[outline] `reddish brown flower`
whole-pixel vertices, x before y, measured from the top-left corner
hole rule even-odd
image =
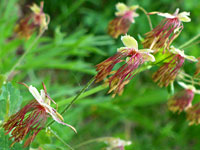
[[[183,12],[178,14],[179,10],[178,8],[175,13],[172,15],[167,13],[153,12],[148,14],[157,14],[161,16],[166,17],[162,22],[151,31],[145,34],[146,36],[143,42],[143,44],[144,48],[148,48],[156,50],[155,52],[159,50],[161,48],[165,48],[163,49],[169,48],[170,45],[175,38],[179,35],[183,28],[183,26],[182,22],[188,22],[190,21],[189,14],[188,12]]]
[[[37,101],[32,101],[26,105],[18,112],[10,117],[8,121],[3,125],[3,128],[7,131],[6,134],[11,133],[12,137],[11,135],[10,139],[14,138],[14,142],[11,144],[11,148],[16,142],[19,142],[25,138],[25,137],[28,133],[30,134],[24,145],[24,147],[28,146],[34,139],[35,137],[39,132],[45,125],[48,116],[44,107],[40,105]]]
[[[25,37],[27,39],[31,36],[36,28],[39,27],[40,31],[41,32],[47,29],[49,21],[49,17],[43,11],[43,2],[41,2],[41,6],[39,7],[35,4],[33,4],[30,8],[32,11],[32,13],[25,17],[20,20],[19,24],[16,25],[15,30],[15,31],[20,38],[21,38]]]
[[[135,12],[138,7],[139,6],[135,6],[129,7],[122,3],[117,3],[116,8],[119,11],[115,13],[117,17],[110,22],[108,26],[108,34],[112,36],[113,38],[117,38],[120,34],[124,34],[127,33],[131,24],[134,23],[134,18],[138,16],[139,15]]]
[[[154,73],[152,77],[154,81],[154,82],[158,82],[158,84],[160,87],[167,86],[172,82],[173,82],[177,75],[184,62],[185,59],[187,59],[191,61],[198,61],[192,56],[188,56],[183,53],[185,52],[178,49],[177,49],[172,46],[170,49],[170,52],[172,52],[173,56],[170,58],[168,63],[164,63],[159,69],[158,71]]]
[[[152,55],[148,53],[152,51],[148,49],[142,50],[138,50],[138,48],[137,41],[132,37],[127,35],[122,37],[122,41],[126,47],[123,47],[119,48],[117,53],[96,66],[97,68],[98,73],[96,76],[96,82],[98,82],[102,80],[108,76],[108,75],[112,75],[108,78],[107,83],[109,83],[110,88],[109,93],[113,91],[114,91],[113,96],[114,96],[118,93],[119,95],[122,94],[124,86],[129,83],[129,81],[133,78],[136,73],[138,67],[146,61],[155,61],[155,59],[153,55]],[[117,64],[120,64],[118,63],[123,63],[123,65],[116,71],[112,71],[113,67]]]
[[[30,23],[30,17],[26,17],[26,18],[20,20],[19,24],[17,24],[15,28],[15,32],[17,33],[18,37],[22,38],[25,37],[26,39],[30,38],[30,37],[33,33],[35,29],[36,26],[34,24]]]
[[[185,110],[191,106],[192,105],[192,101],[194,96],[194,92],[190,89],[186,89],[176,94],[171,98],[170,98],[168,102],[168,106],[169,110],[173,112],[177,112],[178,111],[179,113]]]
[[[198,124],[200,124],[200,102],[197,103],[188,109],[187,108],[186,114],[187,112],[187,120],[189,121],[189,125]]]
[[[34,139],[41,129],[43,129],[49,116],[50,115],[55,121],[59,123],[67,126],[74,130],[76,132],[75,128],[63,122],[63,118],[62,117],[55,109],[50,106],[50,102],[51,100],[54,102],[49,96],[47,93],[45,85],[43,84],[44,89],[40,90],[41,93],[38,92],[36,88],[31,85],[29,87],[24,84],[29,90],[34,97],[35,99],[26,105],[19,111],[15,114],[13,115],[4,123],[3,128],[7,131],[6,134],[12,133],[10,139],[14,139],[14,142],[10,145],[12,146],[17,142],[19,142],[24,139],[27,134],[29,136],[26,141],[24,145],[24,147],[28,146]]]

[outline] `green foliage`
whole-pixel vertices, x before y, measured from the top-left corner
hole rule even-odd
[[[29,12],[27,6],[34,2],[39,4],[40,0],[33,1],[3,0],[0,3],[0,34],[0,102],[0,150],[23,150],[23,143],[16,143],[11,149],[9,146],[12,142],[1,127],[4,121],[26,103],[33,98],[26,88],[20,85],[12,86],[19,82],[23,82],[41,89],[41,81],[45,82],[49,94],[58,104],[58,112],[61,112],[66,105],[70,103],[75,96],[84,86],[96,72],[95,65],[115,53],[117,48],[123,46],[119,38],[114,40],[106,34],[107,23],[114,18],[115,4],[118,1],[86,0],[61,0],[57,1],[53,0],[44,1],[44,11],[50,15],[51,19],[48,30],[45,33],[37,42],[14,73],[11,82],[4,84],[9,71],[26,50],[33,42],[37,36],[35,33],[29,40],[15,38],[16,36],[13,32],[19,18]],[[132,145],[126,147],[127,150],[169,150],[173,149],[182,150],[200,150],[199,138],[200,126],[189,126],[185,118],[185,114],[180,115],[174,114],[168,111],[166,103],[168,98],[174,91],[174,87],[178,87],[177,84],[171,85],[169,89],[157,87],[152,81],[151,77],[153,73],[157,68],[152,66],[153,69],[137,74],[134,78],[126,87],[122,96],[119,96],[114,99],[110,95],[106,93],[108,89],[103,85],[94,84],[88,88],[86,92],[80,96],[73,106],[63,115],[65,122],[72,125],[77,129],[78,133],[76,134],[67,127],[55,123],[50,127],[56,134],[51,133],[49,130],[43,130],[37,135],[34,141],[28,149],[33,150],[61,150],[70,149],[58,139],[60,138],[73,147],[89,140],[107,136],[118,137],[123,139],[132,141]],[[169,0],[162,0],[158,1],[150,0],[123,0],[130,5],[137,4],[143,7],[148,11],[156,11],[173,13],[177,7],[184,11],[191,11],[192,22],[184,24],[184,29],[180,36],[175,40],[174,45],[179,46],[200,32],[199,19],[200,2],[196,0],[175,1]],[[140,10],[136,10],[140,15],[135,21],[128,33],[133,36],[138,40],[143,40],[144,34],[150,30],[146,17]],[[95,142],[76,149],[85,150],[99,150],[105,148],[106,144],[99,142]],[[200,55],[198,44],[186,47],[186,54],[197,56]],[[194,72],[194,67],[190,64],[185,64],[184,69],[190,73]],[[161,17],[151,16],[154,28],[159,22]],[[156,57],[159,58],[156,63],[165,58],[162,53],[158,53]],[[195,101],[199,100],[200,96],[195,96]],[[142,47],[141,42],[139,42],[139,47]],[[48,122],[53,121],[49,117]]]

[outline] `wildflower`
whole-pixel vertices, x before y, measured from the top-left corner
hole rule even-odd
[[[128,141],[122,140],[119,138],[107,137],[109,138],[105,138],[104,142],[109,145],[108,146],[106,149],[107,150],[124,150],[125,146],[127,146],[131,144],[131,141]]]
[[[39,27],[40,33],[48,28],[49,19],[48,15],[43,12],[43,3],[42,1],[40,7],[35,4],[33,4],[30,8],[32,12],[31,14],[20,20],[19,24],[16,25],[15,30],[15,31],[19,37],[23,38],[24,36],[27,40],[31,36],[37,27]]]
[[[115,14],[117,17],[110,22],[108,26],[108,34],[112,36],[113,38],[117,38],[120,34],[124,34],[128,32],[130,25],[135,22],[134,19],[134,18],[138,16],[139,15],[135,12],[138,7],[137,5],[135,6],[127,7],[129,6],[127,6],[123,3],[117,3],[116,6],[117,12]]]
[[[189,125],[198,124],[200,124],[200,102],[197,103],[192,106],[193,107],[188,108],[186,112],[187,114],[187,120],[189,121]]]
[[[7,122],[4,123],[3,128],[7,131],[6,134],[11,133],[11,135],[10,139],[14,138],[14,142],[11,144],[11,148],[16,142],[19,142],[24,139],[27,134],[29,134],[29,136],[24,145],[24,147],[28,146],[34,139],[35,137],[39,132],[39,131],[43,129],[47,121],[47,119],[50,115],[55,121],[59,123],[67,126],[74,130],[76,133],[76,129],[70,125],[67,124],[63,122],[63,118],[62,117],[55,109],[50,106],[50,102],[51,100],[54,102],[49,96],[47,93],[45,85],[43,84],[44,89],[40,89],[40,94],[37,89],[31,85],[28,87],[27,85],[23,84],[24,85],[28,88],[30,93],[32,94],[35,99],[26,105],[19,111],[15,114],[10,117]]]
[[[194,97],[194,93],[199,93],[199,92],[194,86],[190,85],[186,85],[186,84],[182,82],[178,82],[180,86],[181,85],[184,89],[184,90],[176,94],[171,98],[170,99],[168,102],[168,106],[169,110],[173,111],[171,112],[176,112],[178,111],[179,113],[183,111],[188,109],[188,108],[192,106],[192,101]]]
[[[190,14],[189,12],[185,12],[179,13],[179,9],[176,9],[175,13],[173,14],[164,13],[156,12],[148,13],[151,14],[157,14],[166,18],[167,19],[162,20],[160,24],[157,26],[151,31],[145,34],[146,36],[146,37],[143,42],[143,46],[146,48],[148,48],[156,50],[156,51],[161,48],[168,49],[170,45],[173,41],[179,35],[183,28],[183,26],[182,22],[189,22],[192,20],[188,17]]]
[[[30,37],[33,33],[35,29],[35,25],[33,24],[28,23],[30,22],[30,18],[28,17],[25,18],[20,20],[19,24],[16,25],[15,30],[15,31],[20,38],[25,37],[26,37],[26,39],[30,38]]]
[[[113,98],[117,93],[120,95],[122,94],[124,86],[129,83],[129,81],[133,78],[136,73],[137,68],[142,64],[147,61],[155,61],[155,59],[153,55],[152,55],[148,53],[153,52],[149,49],[138,50],[138,44],[136,40],[132,37],[128,35],[124,35],[121,39],[123,43],[126,47],[123,47],[119,48],[117,53],[99,64],[96,66],[98,73],[96,76],[96,82],[99,82],[105,78],[109,75],[113,75],[108,79],[107,83],[108,81],[110,88],[109,93],[113,91],[114,91]],[[124,64],[116,71],[112,71],[113,67],[117,64],[123,62]]]
[[[187,59],[191,61],[197,61],[197,59],[193,56],[191,56],[185,55],[183,49],[182,51],[171,46],[170,49],[170,53],[171,51],[172,55],[169,60],[169,62],[165,63],[160,67],[158,71],[154,73],[152,79],[153,77],[154,82],[158,82],[158,85],[161,87],[165,86],[166,87],[171,83],[173,82],[177,75],[184,62],[185,59]]]

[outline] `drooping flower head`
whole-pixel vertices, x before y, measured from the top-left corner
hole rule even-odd
[[[39,132],[39,131],[43,129],[46,123],[48,117],[51,116],[55,121],[59,123],[67,126],[74,130],[76,133],[76,129],[70,125],[67,124],[63,122],[63,118],[62,117],[55,109],[50,106],[50,102],[51,100],[54,102],[47,93],[45,85],[43,84],[44,89],[40,90],[40,94],[37,89],[31,85],[31,86],[28,87],[27,85],[23,84],[27,87],[35,99],[26,105],[19,111],[15,114],[11,116],[10,117],[4,124],[3,127],[4,128],[6,132],[7,130],[6,134],[12,133],[10,139],[14,138],[14,142],[10,145],[12,146],[17,142],[19,142],[24,139],[27,134],[29,134],[29,136],[24,145],[24,147],[28,146],[34,139],[35,137]]]
[[[19,24],[16,25],[15,30],[15,31],[19,37],[23,38],[24,36],[27,40],[30,37],[37,27],[38,29],[39,27],[40,33],[48,28],[49,18],[49,16],[43,12],[43,3],[42,1],[40,7],[35,4],[33,4],[30,8],[32,12],[32,13],[25,17],[20,20]]]
[[[143,42],[143,44],[144,48],[148,48],[156,50],[155,52],[156,52],[161,48],[168,49],[173,40],[179,35],[183,28],[183,26],[182,22],[189,22],[192,20],[188,17],[190,14],[189,12],[185,12],[179,13],[179,9],[176,9],[175,13],[173,14],[166,13],[154,12],[148,13],[151,14],[157,14],[160,16],[166,17],[165,18],[165,19],[161,21],[162,22],[151,31],[145,34],[146,36]]]
[[[182,82],[178,82],[180,86],[181,85],[184,89],[184,90],[176,94],[171,98],[169,99],[168,103],[168,107],[170,111],[175,112],[179,112],[179,113],[188,109],[192,106],[192,101],[194,97],[195,92],[196,94],[200,94],[200,91],[196,89],[193,85],[186,85],[186,84]]]
[[[197,103],[192,106],[193,107],[188,108],[186,112],[187,114],[187,120],[189,121],[189,125],[198,124],[200,124],[200,102]]]
[[[171,83],[173,82],[177,75],[184,62],[185,59],[196,62],[198,60],[193,56],[191,56],[185,55],[183,50],[181,50],[177,49],[172,46],[170,48],[170,53],[171,51],[172,55],[169,60],[169,62],[165,63],[159,68],[157,72],[154,73],[152,79],[153,77],[154,82],[158,82],[158,85],[161,87],[165,86],[166,87]]]
[[[123,3],[117,3],[116,6],[117,12],[115,14],[117,17],[109,23],[108,28],[108,34],[112,36],[113,38],[117,38],[120,34],[126,34],[128,31],[131,24],[135,22],[134,19],[134,18],[138,16],[139,15],[135,12],[138,7],[137,5],[129,7],[127,6]]]
[[[114,96],[118,93],[119,95],[122,94],[124,86],[129,83],[129,81],[133,78],[136,73],[138,67],[142,64],[147,61],[155,61],[155,60],[154,56],[149,53],[153,51],[149,49],[146,49],[138,50],[138,44],[136,40],[132,37],[128,35],[125,36],[122,36],[121,40],[126,47],[123,47],[119,48],[117,53],[99,64],[96,66],[98,73],[96,76],[96,82],[100,82],[101,81],[109,75],[112,75],[108,78],[107,82],[109,83],[109,87],[110,87],[109,93],[113,91],[114,91],[113,96]],[[123,64],[118,70],[114,71],[112,71],[113,67],[117,64],[120,64],[118,63],[123,63]]]

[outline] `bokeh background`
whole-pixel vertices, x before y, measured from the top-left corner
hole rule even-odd
[[[16,112],[20,105],[24,106],[32,97],[24,87],[15,83],[18,81],[41,88],[41,82],[44,81],[47,87],[49,93],[59,106],[58,111],[61,111],[84,86],[96,73],[95,69],[95,65],[115,53],[117,48],[123,46],[120,38],[114,39],[107,35],[107,24],[114,18],[115,6],[116,2],[123,2],[129,5],[140,5],[148,11],[156,11],[173,13],[177,7],[182,11],[190,11],[192,21],[188,23],[184,23],[184,29],[178,38],[174,41],[173,45],[178,46],[183,44],[200,32],[200,1],[198,0],[133,0],[122,1],[112,0],[44,0],[44,11],[50,15],[51,19],[49,28],[26,57],[23,64],[17,68],[16,74],[12,79],[12,83],[2,88],[1,93],[7,94],[6,89],[11,91],[12,96],[11,101],[11,108],[9,114]],[[79,134],[76,134],[68,128],[58,124],[54,123],[51,127],[65,142],[74,147],[84,142],[101,137],[118,137],[122,139],[132,141],[132,145],[126,147],[127,150],[200,150],[200,126],[189,126],[184,113],[178,114],[171,113],[167,108],[167,100],[170,96],[169,89],[164,88],[160,88],[152,81],[151,76],[158,67],[153,67],[152,69],[141,73],[135,76],[133,80],[126,86],[122,96],[117,96],[113,99],[111,95],[107,95],[108,90],[100,84],[93,84],[87,91],[64,115],[65,122],[74,126],[77,130]],[[6,74],[9,70],[35,38],[36,34],[31,37],[28,41],[13,38],[13,31],[18,19],[30,12],[27,6],[33,3],[39,4],[40,0],[31,1],[19,0],[0,0],[0,71],[1,75]],[[68,148],[49,132],[41,131],[31,146],[35,150],[66,150]],[[146,17],[142,11],[138,10],[139,16],[135,21],[128,33],[139,41],[139,37],[144,37],[144,34],[150,30]],[[101,142],[95,142],[76,148],[82,150],[105,150],[106,144]],[[196,43],[185,48],[185,53],[198,57],[200,54],[200,45]],[[0,143],[0,149],[22,149],[18,143],[14,148],[2,147],[5,145],[5,137],[1,128]],[[185,62],[184,68],[189,74],[193,74],[195,69],[195,65],[189,62]],[[154,28],[163,18],[156,15],[151,17]],[[1,108],[0,113],[2,122],[5,115],[5,108]],[[200,100],[200,96],[195,95],[194,103]],[[175,82],[175,91],[182,90]],[[139,46],[142,48],[141,42]]]

